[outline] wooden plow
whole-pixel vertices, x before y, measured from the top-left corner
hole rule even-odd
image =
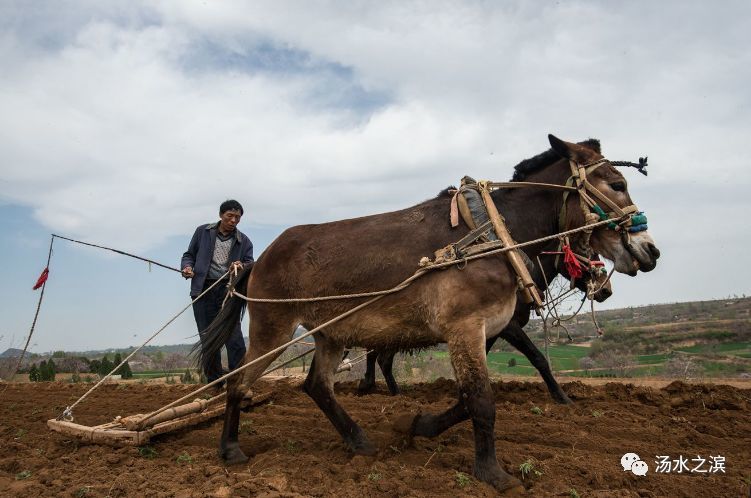
[[[191,402],[174,406],[169,405],[154,412],[123,417],[118,416],[111,422],[94,426],[83,425],[61,418],[47,420],[47,425],[53,431],[88,442],[116,446],[142,446],[148,443],[152,437],[190,427],[223,415],[226,407],[221,402],[227,393],[222,393],[209,399],[196,399]],[[246,410],[264,404],[272,398],[273,392],[259,394],[247,395],[241,404],[241,409]],[[339,367],[336,373],[352,369],[353,365],[363,360],[368,351],[351,360],[345,359]],[[269,369],[262,375],[267,375],[295,361],[312,352],[314,347],[280,364]],[[195,392],[195,395],[211,386],[207,385]],[[229,373],[225,377],[233,374]]]
[[[124,417],[117,416],[112,422],[94,426],[81,425],[72,421],[53,419],[48,420],[47,425],[52,430],[88,442],[118,446],[142,446],[148,443],[152,437],[190,427],[223,415],[225,410],[224,403],[215,403],[226,395],[223,393],[209,399],[197,399],[192,402],[173,407],[145,420],[146,415],[140,414]],[[272,393],[266,393],[245,398],[241,406],[244,410],[258,406],[270,400]]]

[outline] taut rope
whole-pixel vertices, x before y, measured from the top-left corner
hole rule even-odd
[[[60,420],[65,419],[72,420],[72,409],[81,402],[92,392],[104,382],[116,371],[138,352],[190,307],[223,280],[229,273],[229,271],[215,282],[169,320],[143,343],[125,358],[96,384],[92,387],[74,403],[66,408],[63,412],[57,419]]]

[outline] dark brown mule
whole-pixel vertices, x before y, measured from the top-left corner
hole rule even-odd
[[[521,300],[517,297],[517,304],[510,322],[499,334],[487,339],[485,349],[487,354],[499,337],[504,339],[524,355],[537,370],[545,382],[551,396],[557,403],[568,404],[573,403],[554,378],[547,360],[541,351],[529,338],[523,329],[529,321],[533,306]],[[390,394],[395,395],[399,393],[399,387],[393,375],[393,360],[397,351],[393,350],[369,351],[366,357],[366,371],[358,386],[358,393],[365,394],[375,390],[375,368],[376,362],[380,368]],[[552,281],[559,274],[570,279],[563,263],[563,258],[540,257],[541,266],[536,265],[530,275],[541,292],[547,289],[547,283]],[[596,287],[593,297],[597,302],[602,302],[612,295],[612,289],[608,275],[597,268],[594,273],[585,270],[583,277],[574,280],[575,286],[583,292],[587,293],[590,282]]]
[[[471,418],[475,437],[474,476],[501,491],[521,486],[519,481],[502,470],[496,458],[494,432],[495,402],[486,367],[485,344],[489,336],[503,329],[512,318],[516,304],[516,277],[503,253],[471,261],[462,269],[455,267],[430,272],[404,290],[387,296],[316,334],[315,357],[304,388],[336,428],[352,452],[369,455],[378,452],[337,401],[333,388],[334,374],[345,347],[359,346],[371,349],[413,349],[446,342],[459,389],[458,403],[440,415],[417,415],[410,427],[410,436],[434,437],[459,422]],[[391,288],[413,274],[420,259],[459,239],[465,233],[451,228],[449,221],[450,195],[446,194],[400,211],[323,224],[298,226],[288,229],[271,244],[256,262],[246,287],[247,295],[257,298],[291,298],[344,294]],[[245,362],[250,362],[288,341],[299,323],[309,330],[363,302],[356,299],[289,304],[250,302],[250,343]],[[493,200],[517,241],[527,241],[557,233],[563,198],[561,191],[526,188],[493,192]],[[659,254],[647,232],[640,232],[627,240],[603,226],[595,230],[590,240],[593,250],[614,262],[615,270],[635,275],[638,270],[651,271]],[[277,355],[271,355],[244,370],[229,384],[224,426],[220,443],[220,455],[229,465],[248,461],[238,442],[240,404],[247,388],[259,377]],[[542,154],[529,163],[523,179],[563,185],[571,174],[568,159],[584,164],[602,158],[595,150],[549,136],[553,150]],[[611,164],[605,163],[589,174],[589,181],[618,207],[632,205],[624,178]],[[202,353],[209,355],[220,348],[245,302],[235,296],[209,329],[214,340]],[[568,195],[565,225],[570,228],[584,226],[584,214],[579,208],[578,195]]]

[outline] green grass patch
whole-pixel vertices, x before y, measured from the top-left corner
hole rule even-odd
[[[723,354],[746,353],[751,352],[751,342],[727,342],[729,343],[711,344],[698,344],[693,346],[682,348],[678,348],[677,350],[689,353],[712,354]]]

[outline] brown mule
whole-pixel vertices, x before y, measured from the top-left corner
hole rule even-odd
[[[497,461],[494,436],[495,401],[486,369],[485,341],[509,324],[516,306],[516,277],[503,253],[470,261],[465,267],[431,271],[401,292],[387,296],[316,334],[315,357],[304,387],[343,438],[348,448],[356,454],[373,454],[377,451],[357,424],[338,403],[333,389],[334,374],[345,347],[359,346],[371,349],[413,349],[446,342],[460,393],[456,405],[440,415],[415,415],[409,436],[435,436],[469,417],[473,425],[475,444],[474,476],[501,491],[520,488],[521,482],[504,471]],[[316,225],[295,226],[285,231],[259,257],[247,282],[247,295],[256,298],[293,298],[354,293],[391,288],[414,273],[420,259],[459,239],[466,233],[450,227],[448,214],[452,197],[444,192],[436,198],[400,211]],[[311,329],[363,302],[363,298],[302,303],[250,303],[250,345],[244,361],[250,362],[288,341],[298,324]],[[560,190],[525,188],[492,192],[492,199],[518,243],[556,234],[564,197]],[[631,274],[654,269],[659,253],[646,231],[624,236],[603,226],[596,229],[590,238],[592,250],[613,261],[616,271]],[[516,167],[525,180],[563,185],[571,175],[570,160],[581,166],[603,158],[596,149],[563,141],[550,135],[552,149]],[[248,461],[238,443],[239,410],[243,394],[278,355],[272,355],[247,368],[230,383],[219,455],[229,464]],[[632,204],[623,176],[607,161],[588,171],[587,178],[615,212]],[[207,355],[218,350],[245,303],[235,296],[208,330],[215,340],[202,351]],[[577,195],[567,195],[565,217],[566,228],[583,227],[585,220]],[[542,250],[541,243],[528,250],[533,255]]]

